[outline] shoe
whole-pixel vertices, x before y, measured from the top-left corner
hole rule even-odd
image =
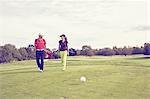
[[[43,72],[43,70],[40,70],[40,72]]]
[[[43,70],[38,70],[41,72],[43,72]]]
[[[38,71],[40,71],[40,68],[38,68]]]

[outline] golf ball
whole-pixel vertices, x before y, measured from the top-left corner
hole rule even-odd
[[[85,82],[86,81],[86,77],[82,76],[81,75],[80,80],[81,82]]]

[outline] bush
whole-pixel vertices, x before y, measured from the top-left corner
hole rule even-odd
[[[140,47],[133,47],[132,54],[143,54],[144,52],[144,51],[143,47],[139,48]]]
[[[2,63],[14,61],[21,61],[22,59],[22,57],[20,53],[17,48],[13,45],[9,44],[7,44],[1,47],[1,49],[0,53],[1,51],[0,56],[0,63]]]
[[[35,48],[33,51],[33,48],[28,48],[26,49],[28,54],[28,57],[29,61],[31,59],[35,59],[36,57],[36,53]]]
[[[70,48],[69,51],[69,56],[76,56],[77,54],[76,50],[72,48]]]
[[[101,50],[97,51],[97,55],[110,56],[115,55],[115,51],[111,50],[113,49],[107,48],[103,48],[105,49],[99,49]]]
[[[22,60],[28,60],[28,55],[27,48],[23,47],[24,48],[20,48],[19,51],[22,56]]]
[[[150,55],[150,43],[145,43],[144,46],[144,55]]]
[[[5,63],[10,62],[13,58],[12,54],[8,52],[8,51],[3,48],[5,47],[0,47],[0,63]]]
[[[81,52],[80,50],[80,55],[89,56],[93,56],[94,54],[94,52],[92,48],[90,47],[92,46],[84,45],[82,48]]]
[[[126,55],[124,56],[128,55],[131,55],[132,53],[132,48],[130,48],[124,47],[122,50],[122,55]]]

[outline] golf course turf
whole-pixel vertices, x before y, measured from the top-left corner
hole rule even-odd
[[[141,55],[137,56],[108,56],[110,57],[102,56],[96,56],[88,57],[82,56],[68,57],[67,66],[68,66],[66,71],[62,71],[62,67],[59,60],[46,60],[45,63],[44,72],[39,72],[36,65],[35,60],[24,61],[8,63],[9,64],[0,64],[0,99],[59,99],[62,97],[68,97],[65,99],[150,99],[150,58],[145,58]],[[81,76],[85,76],[87,80],[86,82],[81,82],[80,79]]]

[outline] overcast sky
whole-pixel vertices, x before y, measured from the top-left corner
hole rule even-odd
[[[47,42],[47,47],[52,48],[57,48],[58,44],[59,36],[61,34],[67,34],[69,42],[69,47],[77,48],[81,48],[82,45],[90,45],[94,48],[99,48],[116,46],[121,47],[125,45],[128,46],[141,46],[146,42],[150,41],[150,0],[0,0],[0,45],[3,45],[7,43],[15,44],[18,47],[26,46],[29,44],[33,44],[34,40],[38,35],[40,33],[42,33]]]

